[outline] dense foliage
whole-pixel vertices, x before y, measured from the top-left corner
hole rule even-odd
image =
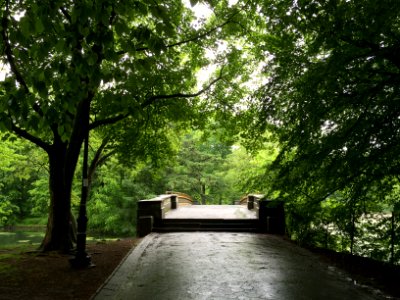
[[[199,131],[193,131],[186,136],[176,147],[175,155],[171,155],[162,162],[150,158],[131,164],[116,156],[108,159],[99,165],[92,179],[91,189],[88,203],[89,231],[96,234],[113,235],[134,235],[136,223],[136,205],[138,200],[151,198],[168,190],[175,190],[187,192],[201,202],[201,195],[208,204],[230,204],[241,197],[245,193],[239,174],[241,171],[243,158],[247,154],[237,149],[232,151],[231,145],[220,142],[213,136],[209,136],[206,143]],[[49,204],[48,183],[48,171],[45,153],[20,140],[2,142],[0,150],[1,166],[0,189],[1,195],[0,226],[11,226],[23,223],[25,219],[42,218],[47,217]],[[72,190],[72,212],[76,214],[79,202],[80,187],[77,183]],[[198,180],[204,180],[206,187],[205,194],[197,194],[201,189]],[[91,160],[96,154],[96,146],[89,151]],[[100,143],[100,138],[92,137],[92,144]],[[81,174],[77,172],[75,182],[79,183]]]
[[[157,137],[158,123],[154,120],[187,119],[196,119],[192,114],[202,109],[198,105],[198,95],[208,92],[219,94],[218,100],[222,101],[229,93],[223,92],[224,86],[234,75],[241,57],[234,47],[219,53],[214,60],[205,58],[206,51],[217,51],[219,39],[240,35],[239,30],[232,30],[232,26],[242,7],[231,6],[225,1],[213,4],[214,11],[212,17],[205,19],[196,19],[193,12],[181,1],[173,0],[160,2],[154,1],[50,1],[45,5],[37,0],[15,1],[7,0],[2,2],[1,23],[1,59],[5,67],[5,78],[0,85],[0,130],[10,131],[34,144],[46,152],[49,162],[50,209],[47,233],[42,245],[43,250],[68,250],[72,247],[70,225],[71,195],[74,175],[83,141],[89,136],[89,131],[100,130],[120,122],[117,134],[104,135],[105,140],[119,146],[119,137],[126,139],[127,134],[119,134],[127,128],[130,137],[139,132],[139,137],[151,125],[152,136]],[[197,87],[196,71],[208,65],[212,61],[217,67],[215,73],[203,79],[203,86]]]
[[[46,250],[71,248],[70,211],[76,212],[79,195],[81,145],[90,132],[90,163],[88,175],[91,187],[88,208],[91,229],[106,234],[133,234],[135,226],[135,211],[137,200],[174,190],[189,193],[201,204],[227,204],[239,199],[245,193],[256,192],[285,201],[288,235],[299,242],[349,252],[395,263],[400,261],[400,200],[399,196],[400,114],[400,16],[400,4],[396,0],[228,1],[118,1],[51,1],[45,6],[34,0],[18,1],[5,0],[2,5],[1,40],[5,79],[0,82],[0,128],[3,140],[0,146],[0,224],[9,225],[27,217],[49,215],[48,227],[43,246]],[[200,3],[207,6],[210,16],[197,18],[189,6]],[[23,138],[32,143],[28,144],[15,138]]]
[[[265,48],[270,54],[270,60],[265,68],[270,80],[259,93],[261,122],[269,124],[278,135],[282,150],[275,164],[280,170],[280,185],[285,185],[285,189],[297,194],[301,191],[318,201],[352,183],[367,186],[372,182],[379,182],[387,177],[398,177],[399,131],[399,95],[400,65],[396,54],[399,50],[398,40],[400,20],[397,11],[399,4],[395,1],[318,1],[304,2],[277,1],[264,7],[263,12],[270,21],[266,24],[269,34]]]
[[[371,256],[382,256],[376,252],[387,253],[385,259],[398,260],[399,255],[397,230],[399,225],[397,187],[399,183],[400,125],[399,121],[400,103],[399,83],[400,79],[399,42],[399,1],[343,1],[339,0],[315,1],[266,1],[258,7],[265,20],[265,31],[257,35],[256,39],[264,41],[253,51],[265,54],[265,65],[266,85],[253,96],[253,105],[249,111],[253,117],[255,112],[258,118],[247,131],[247,136],[254,132],[257,138],[265,131],[271,132],[279,144],[280,152],[273,164],[266,168],[265,174],[258,177],[258,183],[272,176],[273,191],[278,191],[280,199],[285,199],[288,215],[288,228],[292,237],[304,242],[321,245]],[[373,238],[376,248],[361,251],[359,241]],[[379,233],[366,236],[367,220],[373,222],[370,227],[379,228]],[[392,248],[389,256],[387,248]]]

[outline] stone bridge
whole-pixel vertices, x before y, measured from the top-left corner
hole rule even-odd
[[[123,262],[92,298],[92,300],[149,300],[174,300],[178,299],[191,300],[223,300],[228,299],[245,300],[249,299],[268,300],[312,300],[316,299],[333,300],[363,300],[390,299],[378,291],[365,286],[359,286],[344,273],[322,261],[312,253],[277,235],[285,232],[283,203],[264,199],[259,195],[249,195],[238,201],[237,205],[227,205],[217,206],[195,205],[188,195],[170,192],[152,199],[140,201],[138,208],[138,232],[140,236],[145,236],[137,247],[130,252]]]
[[[239,200],[236,205],[196,205],[191,197],[187,194],[176,192],[168,192],[152,199],[142,200],[138,202],[137,223],[137,228],[138,236],[142,237],[152,232],[202,231],[243,232],[253,232],[283,234],[285,233],[284,209],[283,202],[264,199],[263,195],[255,194],[248,195]]]

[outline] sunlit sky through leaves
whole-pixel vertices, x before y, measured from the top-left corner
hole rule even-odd
[[[192,6],[189,0],[184,0],[184,5],[193,11],[195,15],[196,19],[192,23],[193,28],[201,27],[200,23],[204,22],[213,15],[213,10],[207,4],[203,2],[199,2]],[[198,90],[206,83],[211,79],[212,74],[216,72],[218,66],[214,64],[210,64],[210,65],[198,71],[197,75],[198,81]],[[206,58],[212,61],[216,58],[217,54],[223,53],[228,47],[228,43],[225,41],[219,41],[216,49],[206,49]],[[261,85],[264,84],[266,79],[261,79],[257,78],[257,74],[260,74],[265,66],[265,64],[260,64],[256,70],[252,81],[245,84],[249,89],[255,89]],[[232,6],[237,4],[238,0],[229,0],[227,5]],[[239,43],[236,47],[240,47]]]

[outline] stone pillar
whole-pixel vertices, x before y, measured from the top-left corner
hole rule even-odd
[[[153,216],[147,215],[149,216],[139,216],[137,220],[137,236],[139,237],[143,237],[151,233],[153,228]]]
[[[177,195],[171,195],[170,197],[171,205],[171,209],[177,209],[178,205],[177,199]]]
[[[254,205],[255,197],[254,195],[248,195],[248,200],[247,204],[248,210],[250,210],[254,209]]]
[[[275,234],[279,234],[284,235],[285,233],[285,222],[284,205],[283,201],[275,200],[274,201],[268,200],[264,200],[259,202],[259,223],[260,231],[263,232]]]
[[[141,200],[138,202],[137,215],[137,235],[142,237],[152,232],[154,226],[159,226],[161,223],[164,216],[163,201],[162,199],[155,198],[148,200]]]

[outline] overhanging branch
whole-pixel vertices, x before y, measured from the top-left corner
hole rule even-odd
[[[202,94],[207,91],[217,82],[223,78],[222,75],[222,71],[221,69],[220,75],[209,83],[206,87],[195,93],[191,93],[187,94],[183,93],[168,94],[162,95],[154,95],[149,97],[142,103],[141,107],[144,108],[150,105],[159,100],[163,99],[184,98],[191,98],[196,97]]]
[[[12,51],[7,32],[9,20],[8,22],[8,16],[10,15],[9,6],[9,1],[6,1],[6,9],[5,13],[2,18],[2,37],[4,44],[4,52],[7,58],[8,63],[9,63],[11,70],[15,76],[18,82],[24,89],[26,93],[30,93],[26,83],[18,69],[15,62]]]
[[[240,10],[234,12],[227,20],[206,31],[202,33],[177,42],[166,45],[165,48],[171,48],[173,47],[178,46],[199,40],[208,36],[219,29],[225,26],[229,23],[233,21],[231,20],[238,14]],[[151,48],[147,47],[139,47],[134,50],[138,52],[148,50]],[[123,55],[127,53],[126,51],[120,51],[116,52],[119,55]]]
[[[222,73],[222,68],[219,76],[213,80],[205,87],[198,92],[185,94],[186,93],[180,93],[160,95],[154,95],[147,98],[141,105],[142,109],[150,105],[159,100],[165,99],[182,98],[189,98],[196,97],[202,94],[208,90],[217,82],[223,78]],[[120,114],[112,117],[94,121],[89,126],[89,130],[92,130],[102,126],[114,124],[126,118],[131,114],[127,113],[125,114]]]
[[[45,142],[41,139],[32,135],[28,132],[27,131],[20,128],[14,124],[12,122],[11,127],[12,131],[15,133],[19,136],[35,144],[39,147],[46,151],[48,153],[49,153],[51,146],[47,143]]]
[[[72,22],[71,17],[68,12],[65,8],[66,7],[61,6],[60,9],[60,10],[64,16],[68,21],[71,25]]]
[[[108,153],[104,155],[103,154],[104,150],[108,144],[111,139],[110,136],[108,136],[102,140],[102,142],[100,146],[97,150],[94,157],[91,162],[90,166],[89,167],[89,179],[91,180],[95,171],[97,167],[103,163],[106,159],[115,153],[115,151],[111,151]]]
[[[116,116],[100,120],[97,120],[93,122],[89,125],[89,130],[91,130],[97,128],[101,126],[114,124],[128,117],[130,115],[128,114],[121,114]]]
[[[233,16],[237,14],[237,11],[236,13],[232,15],[229,19],[213,28],[201,34],[188,39],[177,42],[166,46],[166,48],[170,48],[176,46],[177,46],[191,42],[201,39],[209,35],[219,29],[230,23]]]
[[[400,60],[398,54],[400,47],[400,43],[398,43],[385,47],[375,43],[369,41],[364,39],[359,39],[357,40],[347,36],[341,36],[341,40],[351,45],[360,49],[369,50],[368,52],[363,53],[355,58],[363,57],[367,58],[368,56],[373,55],[379,56],[385,58],[390,61],[398,68],[400,68]]]
[[[22,75],[19,71],[13,55],[12,50],[7,32],[9,22],[8,17],[10,15],[9,6],[9,1],[7,0],[5,6],[6,4],[6,10],[2,18],[1,25],[2,23],[2,29],[1,33],[4,45],[4,52],[11,69],[11,70],[15,77],[17,81],[24,89],[25,93],[30,94],[30,91]],[[32,106],[35,112],[36,112],[41,116],[43,116],[43,112],[40,107],[39,104],[35,102]]]

